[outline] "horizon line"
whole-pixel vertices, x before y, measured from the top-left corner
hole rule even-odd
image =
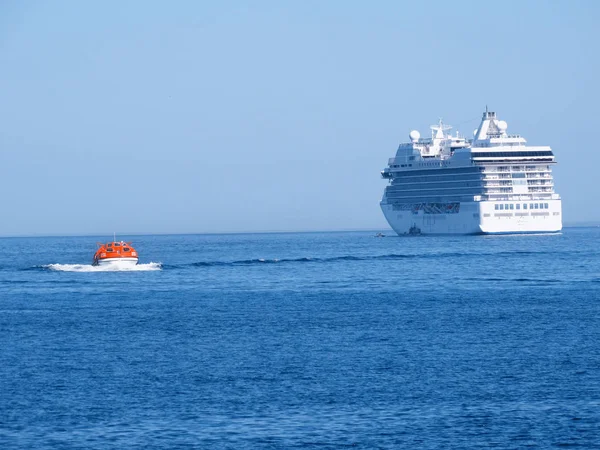
[[[140,232],[116,233],[117,236],[155,236],[182,235],[225,235],[248,234],[278,234],[311,233],[325,233],[348,232],[386,231],[393,232],[392,228],[370,228],[327,229],[301,230],[269,230],[247,231],[215,231],[193,232]],[[95,237],[102,236],[107,233],[86,233],[76,234],[51,233],[47,234],[16,234],[0,235],[0,239],[9,238],[35,238],[58,237]],[[107,237],[111,237],[108,233]]]
[[[291,234],[314,233],[330,233],[353,232],[378,232],[385,231],[395,233],[390,227],[380,228],[373,228],[369,227],[367,228],[329,229],[303,230],[269,230],[247,231],[217,231],[195,232],[139,232],[117,233],[123,236],[157,236],[212,235],[230,235],[253,234]],[[51,233],[49,234],[28,234],[0,235],[0,239],[23,238],[87,237],[96,237],[104,235],[104,233],[89,233],[75,234]],[[600,221],[583,221],[581,222],[571,222],[564,225],[563,228],[587,228],[600,227]]]

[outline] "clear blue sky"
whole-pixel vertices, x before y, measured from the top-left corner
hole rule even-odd
[[[557,190],[562,195],[565,222],[600,220],[599,193],[600,148],[596,142],[600,124],[599,49],[600,1],[464,1],[414,2],[386,1],[266,1],[88,2],[58,1],[0,2],[0,188],[2,203],[0,235],[214,232],[380,228],[387,226],[378,205],[386,183],[378,174],[413,127],[423,132],[439,118],[470,135],[486,105],[508,123],[510,132],[523,134],[531,145],[552,145],[560,164],[554,170]]]

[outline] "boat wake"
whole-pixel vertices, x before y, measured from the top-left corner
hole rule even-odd
[[[127,266],[110,265],[102,266],[95,266],[84,264],[51,264],[40,266],[44,269],[55,271],[74,272],[116,272],[139,271],[157,271],[162,269],[162,264],[160,263],[151,262],[146,264],[138,264],[134,266],[127,267]]]
[[[474,258],[493,256],[519,257],[520,258],[527,256],[535,257],[541,255],[553,255],[553,252],[545,251],[534,251],[520,250],[522,251],[476,253],[472,252],[443,252],[403,254],[361,255],[362,256],[350,255],[343,255],[324,258],[315,257],[283,258],[268,259],[262,258],[242,260],[226,261],[203,261],[174,265],[164,264],[165,269],[173,269],[215,267],[229,267],[259,265],[307,263],[313,264],[343,262],[361,262],[394,260],[407,259],[433,259],[438,260],[444,258],[450,258],[452,259],[461,257]]]

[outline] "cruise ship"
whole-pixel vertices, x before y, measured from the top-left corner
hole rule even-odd
[[[422,138],[416,129],[409,133],[410,142],[399,146],[395,156],[380,174],[390,183],[385,189],[381,204],[382,211],[393,230],[400,235],[409,234],[481,234],[546,233],[559,232],[562,228],[561,198],[554,190],[552,168],[556,163],[553,152],[549,146],[529,146],[521,135],[507,133],[508,124],[486,108],[479,126],[475,131],[473,139],[467,139],[458,133],[450,133],[451,128],[441,122],[431,127],[431,138]]]

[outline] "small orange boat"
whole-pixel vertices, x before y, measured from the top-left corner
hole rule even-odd
[[[92,266],[104,266],[113,265],[121,267],[128,267],[138,265],[138,252],[132,247],[130,242],[116,241],[105,243],[98,243],[99,248],[94,255]]]

